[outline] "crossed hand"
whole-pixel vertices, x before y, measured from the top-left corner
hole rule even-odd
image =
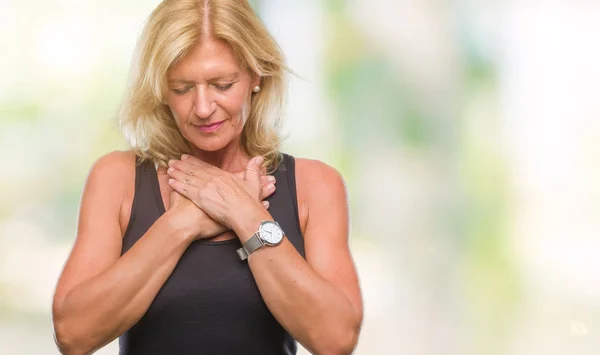
[[[191,228],[197,239],[212,237],[233,228],[233,223],[256,209],[263,209],[269,207],[268,201],[261,201],[275,192],[275,177],[264,175],[262,166],[263,158],[259,156],[254,158],[249,161],[245,171],[235,174],[224,171],[193,156],[183,154],[181,160],[169,160],[169,168],[167,172],[170,176],[169,183],[174,190],[171,194],[171,208],[179,209],[181,217],[179,221],[186,228]]]

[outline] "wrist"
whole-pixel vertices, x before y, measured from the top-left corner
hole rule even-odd
[[[260,208],[254,209],[250,212],[246,212],[233,220],[232,227],[233,231],[237,234],[242,244],[252,237],[254,233],[258,230],[260,223],[268,220],[273,221],[272,217],[261,205]]]
[[[197,228],[192,228],[190,224],[181,219],[186,217],[178,212],[176,207],[170,209],[166,211],[164,215],[169,232],[172,236],[182,241],[182,242],[191,243],[198,234]]]
[[[212,238],[222,234],[230,230],[229,228],[223,225],[209,217],[207,217],[200,222],[200,233],[195,237],[200,238]]]

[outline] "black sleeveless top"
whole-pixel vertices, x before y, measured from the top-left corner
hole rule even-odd
[[[297,343],[273,316],[263,301],[247,262],[240,260],[236,251],[242,245],[237,237],[231,240],[219,241],[201,240],[193,242],[184,253],[170,276],[159,291],[146,313],[139,321],[119,338],[120,355],[247,354],[296,354]],[[136,165],[135,192],[129,224],[123,239],[122,254],[126,253],[134,244],[165,211],[160,191],[156,170],[151,161]],[[299,222],[295,181],[295,166],[293,157],[283,153],[283,161],[274,174],[276,178],[276,192],[267,199],[270,203],[269,213],[281,226],[287,237],[304,258],[304,245]]]

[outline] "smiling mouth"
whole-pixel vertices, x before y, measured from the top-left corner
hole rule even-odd
[[[195,128],[200,131],[203,132],[207,133],[214,132],[220,128],[223,124],[226,121],[224,120],[219,122],[218,122],[208,125],[204,125],[198,126],[200,125],[194,125]]]

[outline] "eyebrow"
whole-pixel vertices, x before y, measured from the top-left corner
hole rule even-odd
[[[221,75],[213,77],[210,78],[205,81],[209,82],[212,82],[226,80],[233,80],[238,78],[240,74],[240,72],[239,71],[234,73],[226,75]],[[174,83],[193,84],[196,82],[192,81],[183,79],[171,79],[167,81],[169,82],[168,83],[172,84]]]

